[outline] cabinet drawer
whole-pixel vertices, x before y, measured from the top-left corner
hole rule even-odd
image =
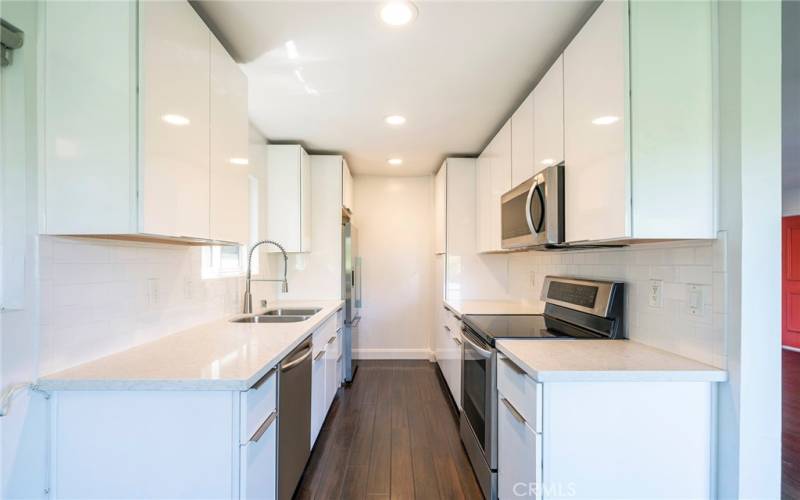
[[[506,397],[503,393],[499,393],[498,401],[498,499],[503,500],[522,498],[532,498],[541,499],[542,446],[540,434],[536,432],[523,421],[508,404]]]
[[[274,499],[276,495],[276,477],[277,449],[276,445],[277,429],[277,420],[273,417],[260,435],[253,436],[252,440],[248,440],[241,448],[240,467],[240,498],[248,500],[263,499]]]
[[[534,380],[512,361],[502,354],[498,354],[497,381],[498,388],[519,412],[531,428],[537,432],[542,432],[542,397],[541,384]]]
[[[277,371],[274,367],[247,391],[242,394],[241,401],[242,428],[241,443],[247,443],[269,416],[277,408],[276,395],[276,387]]]
[[[340,338],[341,338],[338,332],[334,332],[326,341],[326,346],[325,348],[330,358],[335,360],[338,359],[340,352],[340,344],[341,346]]]

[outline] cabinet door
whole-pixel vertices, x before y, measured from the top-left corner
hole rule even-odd
[[[511,188],[511,124],[510,119],[498,133],[494,140],[493,155],[491,167],[491,191],[489,211],[491,218],[489,240],[489,251],[502,251],[501,214],[501,196]]]
[[[335,333],[328,341],[324,358],[325,358],[325,414],[328,411],[336,395],[339,385],[339,380],[336,369],[339,353],[338,337]]]
[[[448,338],[449,348],[449,368],[448,372],[449,376],[448,380],[453,398],[459,410],[462,409],[461,392],[461,374],[462,342],[459,330],[455,330],[451,327]]]
[[[353,209],[353,178],[346,160],[343,157],[342,162],[342,187],[343,191],[342,196],[342,203],[344,208],[349,209],[352,213]]]
[[[604,240],[628,237],[630,233],[630,213],[629,158],[627,154],[626,131],[628,127],[626,45],[628,2],[603,2],[565,50],[564,59],[565,178],[565,219],[566,241]]]
[[[537,170],[534,166],[534,148],[535,130],[534,123],[535,109],[534,92],[528,96],[514,113],[511,119],[511,188],[532,177]]]
[[[558,164],[564,160],[564,87],[563,54],[554,63],[536,87],[534,91],[534,105],[533,109],[534,117],[534,168],[537,172],[546,167]]]
[[[308,252],[311,248],[311,190],[310,159],[307,153],[298,145],[268,145],[267,173],[267,237],[283,245],[287,252]],[[267,251],[277,252],[277,248],[271,247]]]
[[[478,252],[485,252],[491,250],[491,217],[490,208],[491,190],[492,186],[491,181],[491,167],[492,163],[487,146],[486,150],[478,157],[476,168],[476,204],[477,208],[476,221],[476,232],[477,248]]]
[[[257,440],[253,439],[241,447],[240,470],[240,498],[248,500],[275,500],[277,483],[276,478],[277,457],[276,436],[276,420],[273,419],[264,433],[260,436],[256,435]]]
[[[446,251],[446,195],[447,173],[447,162],[444,162],[435,177],[434,181],[435,238],[435,254],[444,254]]]
[[[210,74],[210,131],[210,239],[246,244],[249,242],[250,217],[249,194],[247,80],[235,62],[216,38],[209,33],[211,47]]]
[[[311,177],[310,158],[306,151],[301,148],[300,153],[301,196],[301,252],[311,252],[311,227],[312,223],[311,192]]]
[[[209,31],[187,1],[172,2],[140,2],[140,128],[140,228],[143,233],[208,239],[209,232]]]
[[[311,441],[310,445],[312,449],[321,429],[326,413],[327,407],[325,403],[325,351],[321,350],[314,355],[312,362],[312,386],[311,409]]]
[[[515,409],[512,408],[502,394],[498,394],[498,498],[502,500],[520,498],[532,498],[541,499],[541,489],[540,485],[542,465],[541,458],[541,435],[533,431]]]

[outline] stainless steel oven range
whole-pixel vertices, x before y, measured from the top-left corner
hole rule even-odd
[[[497,499],[497,360],[496,339],[517,338],[554,340],[559,339],[619,339],[624,337],[623,320],[624,284],[620,282],[597,281],[547,276],[542,291],[542,300],[546,303],[543,315],[465,315],[463,319],[462,338],[462,411],[460,417],[460,436],[486,499]]]

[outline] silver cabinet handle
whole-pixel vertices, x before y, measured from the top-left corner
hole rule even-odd
[[[451,337],[453,341],[455,341],[459,346],[463,345],[463,344],[462,340],[457,337]]]
[[[331,344],[332,343],[336,340],[336,336],[333,337],[332,337],[328,340],[327,344]]]
[[[523,375],[527,373],[507,357],[503,356],[499,358],[506,364],[514,371],[518,374]]]
[[[500,399],[519,423],[525,424],[526,420],[510,402],[505,398]]]
[[[449,332],[451,331],[450,327],[446,325],[444,325],[444,329],[448,331]]]
[[[338,335],[341,332],[342,328],[343,327],[338,327],[336,331]]]
[[[340,354],[338,358],[337,357],[337,362],[341,360],[343,356],[343,354]]]
[[[322,350],[315,356],[314,361],[319,360],[321,356],[325,354],[326,351],[324,350]]]
[[[249,441],[252,442],[258,442],[263,435],[268,429],[276,419],[277,415],[277,411],[273,410],[267,418],[259,427],[252,436]]]
[[[252,386],[251,385],[251,389],[257,390],[258,389],[276,372],[277,368],[274,367],[271,369],[260,379]]]

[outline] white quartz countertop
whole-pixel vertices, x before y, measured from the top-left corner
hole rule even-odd
[[[542,314],[542,306],[520,301],[475,300],[462,300],[446,299],[444,302],[445,307],[449,309],[459,316],[473,314]]]
[[[497,349],[539,382],[614,381],[696,381],[719,382],[726,380],[727,375],[724,370],[636,342],[627,340],[532,340],[519,339],[515,340],[498,340]]]
[[[40,388],[47,391],[70,390],[247,390],[342,306],[342,300],[324,301],[288,301],[270,304],[270,307],[322,307],[321,311],[305,321],[294,323],[269,323],[265,324],[233,323],[227,318],[195,327],[59,372],[44,376],[38,382]]]

